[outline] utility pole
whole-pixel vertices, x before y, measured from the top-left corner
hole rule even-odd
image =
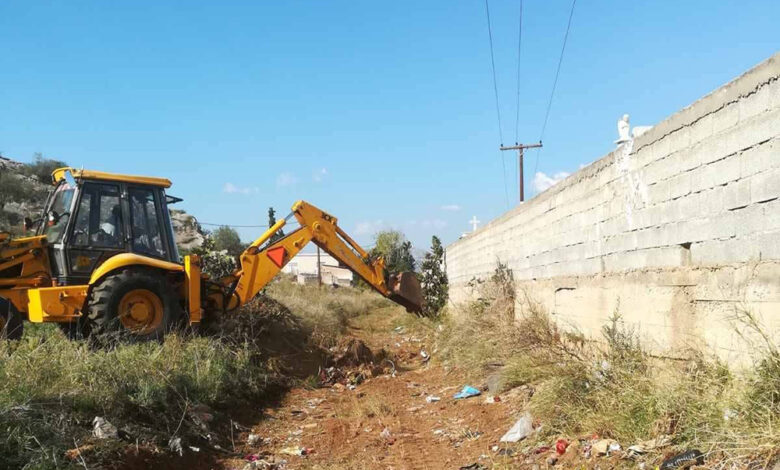
[[[320,248],[321,247],[317,246],[317,272],[318,286],[321,287],[322,285],[321,265],[320,254]]]
[[[522,202],[524,201],[524,169],[523,165],[524,153],[524,149],[537,148],[542,148],[542,142],[540,141],[536,144],[517,144],[513,146],[500,146],[500,151],[513,150],[518,150],[519,184],[519,201]]]

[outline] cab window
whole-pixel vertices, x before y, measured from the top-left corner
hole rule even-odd
[[[132,231],[132,239],[133,251],[161,258],[165,258],[166,253],[163,242],[160,226],[160,220],[156,202],[156,191],[149,189],[133,188],[129,190]]]
[[[45,213],[45,217],[42,225],[41,234],[47,236],[49,243],[58,243],[62,240],[70,215],[71,204],[75,193],[75,184],[72,184],[65,180],[61,180],[55,190],[51,198],[50,204]]]
[[[119,186],[107,184],[84,183],[73,230],[72,244],[76,246],[86,246],[102,248],[121,248],[123,243],[123,229],[120,200]]]

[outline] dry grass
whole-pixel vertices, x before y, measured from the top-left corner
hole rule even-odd
[[[499,374],[504,389],[523,384],[532,385],[536,391],[529,404],[532,413],[545,424],[541,439],[562,435],[573,437],[594,433],[616,439],[625,446],[661,435],[671,435],[675,446],[681,449],[696,447],[711,455],[710,460],[722,469],[731,463],[753,461],[764,465],[777,457],[780,435],[780,356],[776,345],[751,315],[742,314],[742,326],[752,330],[764,344],[754,370],[736,373],[713,357],[692,352],[687,361],[656,360],[642,349],[640,337],[622,321],[617,311],[603,329],[600,341],[585,341],[580,334],[560,329],[542,309],[535,308],[514,316],[514,292],[510,292],[500,276],[494,276],[493,281],[478,285],[479,299],[457,315],[444,320],[448,328],[438,337],[444,363],[464,370],[477,381],[489,374]]]
[[[82,467],[63,458],[64,451],[91,438],[91,419],[101,415],[140,441],[164,448],[172,436],[196,439],[200,431],[188,412],[196,405],[207,405],[219,415],[234,409],[257,409],[259,404],[275,399],[279,392],[317,371],[329,353],[324,348],[335,344],[348,319],[388,303],[380,295],[355,289],[320,289],[300,286],[287,282],[276,282],[267,289],[268,294],[247,305],[242,311],[211,326],[206,336],[169,335],[164,343],[122,344],[112,349],[95,349],[85,342],[67,340],[54,325],[29,325],[21,342],[0,342],[0,467],[35,469]],[[101,450],[91,454],[90,469],[105,458],[114,459],[121,453],[121,443],[101,442]],[[360,408],[366,413],[384,413],[381,407],[365,403]],[[215,429],[214,435],[231,435],[226,423],[224,429]]]

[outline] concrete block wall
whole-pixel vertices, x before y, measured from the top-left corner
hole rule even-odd
[[[770,328],[780,327],[780,115],[780,54],[775,55],[736,79],[662,121],[646,132],[541,194],[447,247],[446,258],[453,302],[467,301],[473,294],[467,285],[472,278],[487,278],[500,260],[510,265],[521,288],[565,322],[593,334],[618,304],[623,315],[642,329],[659,349],[674,349],[696,345],[710,347],[728,359],[751,352],[734,344],[727,318],[713,317],[738,307],[759,311]]]

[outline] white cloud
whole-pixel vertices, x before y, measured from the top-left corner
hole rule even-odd
[[[240,187],[233,184],[227,181],[223,187],[223,192],[229,194],[240,194],[247,195],[259,192],[259,188],[255,187]]]
[[[426,219],[421,222],[422,227],[427,229],[442,230],[447,226],[447,222],[443,220],[439,219]]]
[[[456,204],[449,204],[447,205],[442,205],[440,208],[441,210],[446,211],[452,212],[456,212],[461,210],[461,206],[460,206]]]
[[[324,180],[328,175],[328,172],[326,168],[322,168],[321,170],[317,171],[314,172],[313,177],[313,181],[316,182],[320,182]]]
[[[372,235],[383,229],[386,226],[382,220],[376,220],[374,221],[368,221],[358,222],[355,229],[355,235]]]
[[[291,173],[287,172],[283,172],[277,177],[276,184],[279,188],[288,186],[295,185],[298,181],[297,177]]]
[[[548,189],[564,179],[570,175],[569,173],[565,172],[560,172],[556,173],[552,176],[548,176],[548,175],[542,172],[537,172],[534,177],[532,182],[532,186],[537,193],[540,193]]]

